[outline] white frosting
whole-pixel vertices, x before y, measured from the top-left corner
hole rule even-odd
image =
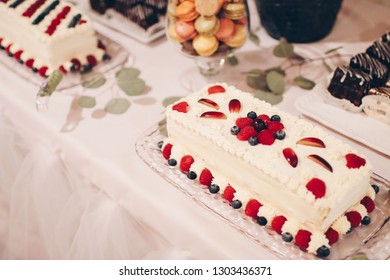
[[[65,1],[61,1],[39,24],[33,26],[32,22],[53,2],[48,0],[40,7],[36,11],[31,17],[26,17],[22,14],[37,0],[26,0],[15,9],[9,7],[11,2],[6,3],[0,2],[0,38],[4,38],[2,44],[11,42],[17,46],[12,48],[13,53],[22,49],[24,52],[21,58],[25,61],[31,58],[41,63],[34,63],[34,67],[38,68],[44,66],[49,67],[48,72],[58,68],[74,58],[81,60],[85,63],[87,55],[94,55],[99,62],[102,57],[102,50],[98,49],[97,44],[97,38],[91,22],[87,16],[83,14],[81,19],[87,22],[68,29],[68,25],[74,16],[81,12],[71,4]],[[45,32],[52,21],[62,10],[66,6],[71,7],[70,11],[57,27],[55,31],[51,36]]]
[[[212,173],[224,177],[224,182],[228,182],[236,190],[235,199],[246,201],[250,198],[256,199],[263,205],[259,210],[258,216],[265,216],[270,223],[274,214],[286,216],[290,221],[295,220],[301,229],[306,229],[312,232],[324,233],[333,224],[335,230],[344,233],[349,230],[350,224],[342,215],[365,196],[371,188],[369,181],[372,167],[366,159],[366,164],[358,169],[347,169],[345,155],[349,153],[354,153],[361,156],[349,146],[317,127],[303,120],[279,110],[269,104],[254,98],[251,94],[245,93],[233,87],[222,84],[227,89],[225,93],[208,95],[207,87],[178,101],[186,101],[189,105],[189,110],[186,114],[172,110],[172,105],[167,108],[167,128],[169,137],[178,145],[182,146],[195,158],[201,158],[205,165]],[[229,132],[234,123],[236,118],[245,116],[251,109],[258,114],[280,115],[285,128],[286,136],[285,140],[276,140],[274,144],[270,146],[263,145],[251,146],[245,141],[240,141]],[[220,106],[219,112],[223,112],[228,117],[225,119],[216,119],[200,118],[201,113],[214,110],[198,102],[202,98],[207,98],[212,100]],[[306,185],[311,178],[320,178],[326,184],[326,195],[320,199],[315,199],[312,193],[308,192]],[[320,148],[296,144],[303,137],[315,137],[321,139],[325,144],[327,148]],[[298,156],[298,164],[296,168],[291,167],[283,155],[282,150],[287,147],[292,148]],[[315,154],[325,159],[334,168],[332,173],[317,163],[306,157],[311,154]],[[240,99],[242,111],[232,117],[227,105],[231,99]],[[290,230],[296,230],[293,224],[288,223],[286,227]],[[223,191],[225,186],[218,184]],[[218,177],[214,180],[222,180]]]
[[[336,220],[332,225],[332,228],[337,231],[340,235],[342,235],[346,233],[350,230],[351,226],[350,222],[347,220],[346,216],[342,216]]]
[[[325,246],[329,248],[329,242],[325,235],[321,233],[315,232],[316,233],[312,233],[310,243],[309,241],[309,246],[307,249],[307,251],[311,253],[316,254],[317,249],[321,247],[321,246]]]

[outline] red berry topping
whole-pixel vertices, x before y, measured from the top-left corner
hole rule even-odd
[[[87,56],[87,61],[90,66],[92,67],[96,66],[97,62],[96,58],[94,57],[96,56],[90,55]]]
[[[273,144],[275,140],[274,133],[270,130],[266,129],[259,132],[258,137],[259,143],[265,145],[271,145]]]
[[[166,144],[163,149],[162,153],[164,158],[168,160],[169,159],[171,154],[172,144]]]
[[[63,67],[65,66],[61,66],[59,67],[59,71],[60,71],[65,74],[67,73],[67,70]]]
[[[365,166],[366,162],[366,160],[365,159],[360,157],[355,154],[351,153],[350,153],[346,155],[345,156],[347,162],[346,166],[350,169],[357,169],[363,166]]]
[[[271,224],[272,229],[276,232],[280,234],[282,233],[282,228],[284,224],[287,220],[284,216],[275,216],[272,221]]]
[[[237,127],[238,126],[241,129],[247,126],[251,126],[253,122],[253,119],[246,117],[241,117],[243,118],[238,118],[235,123]]]
[[[362,218],[359,212],[355,211],[350,211],[345,214],[347,219],[351,224],[351,227],[358,227],[360,225]]]
[[[285,158],[290,165],[294,168],[298,165],[298,158],[295,152],[292,148],[286,148],[282,151]]]
[[[15,52],[13,56],[14,56],[15,59],[20,60],[21,55],[23,52],[24,51],[20,50],[16,52]]]
[[[26,66],[30,68],[32,68],[34,64],[34,59],[28,59],[25,63]]]
[[[256,136],[257,132],[255,130],[252,126],[247,126],[243,128],[242,128],[238,134],[237,135],[237,139],[241,141],[247,141],[250,137],[255,136]]]
[[[227,119],[227,117],[223,112],[215,111],[209,111],[202,113],[200,116],[200,118],[213,119]]]
[[[372,213],[370,212],[374,211],[375,207],[375,203],[370,197],[366,196],[359,202],[363,205],[364,205],[368,213]]]
[[[200,184],[204,185],[209,187],[211,184],[213,177],[212,173],[206,168],[201,172],[199,179]]]
[[[10,53],[10,50],[12,46],[12,44],[10,44],[6,47],[5,51],[8,53]]]
[[[331,228],[329,228],[325,234],[325,235],[329,242],[329,245],[331,245],[337,242],[339,238],[339,233],[335,230]]]
[[[264,114],[259,114],[257,118],[263,120],[266,124],[270,121],[270,117],[268,115]]]
[[[263,205],[255,199],[250,199],[246,205],[245,212],[246,215],[253,218],[257,217],[257,215],[259,208]]]
[[[237,113],[241,111],[241,102],[237,99],[234,99],[230,100],[228,107],[229,107],[229,111],[232,113]]]
[[[276,131],[284,129],[284,125],[280,122],[274,121],[269,121],[267,125],[267,129],[270,130],[274,133],[276,133]]]
[[[236,191],[234,188],[229,185],[225,188],[223,195],[226,200],[231,201],[234,199],[234,194]]]
[[[312,178],[306,185],[307,190],[311,192],[312,192],[316,199],[318,199],[324,197],[326,192],[326,186],[324,182],[320,179],[316,178]]]
[[[46,76],[46,73],[48,69],[48,67],[44,66],[45,67],[41,67],[38,71],[39,74],[44,77]]]
[[[187,113],[188,112],[188,108],[189,106],[187,102],[183,101],[183,102],[178,103],[173,106],[172,109],[179,112],[183,113]]]
[[[71,60],[72,63],[77,70],[79,70],[81,67],[81,62],[77,59],[75,58]]]
[[[193,157],[189,155],[186,155],[182,157],[180,163],[180,170],[183,172],[188,172],[191,166],[194,161]]]
[[[303,249],[307,249],[309,246],[310,240],[311,242],[311,237],[312,233],[306,230],[302,230],[302,229],[298,231],[295,237],[295,244],[299,247]]]
[[[208,94],[224,93],[226,91],[224,87],[219,85],[217,85],[210,87],[208,90]]]

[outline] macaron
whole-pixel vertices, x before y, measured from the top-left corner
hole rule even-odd
[[[196,19],[199,15],[195,8],[195,4],[192,2],[187,0],[182,2],[176,7],[176,15],[180,20],[185,21],[192,21]]]
[[[226,18],[233,20],[239,20],[245,17],[246,17],[245,3],[226,3],[223,7],[223,16]]]
[[[168,31],[168,35],[171,39],[174,42],[181,43],[185,40],[180,37],[176,32],[175,28],[175,24],[174,26],[173,24],[169,26]]]
[[[219,21],[219,28],[215,34],[216,38],[221,41],[224,41],[228,39],[234,34],[235,30],[235,26],[234,22],[230,19],[225,18],[221,18]]]
[[[199,34],[199,35],[194,38],[193,41],[193,47],[197,53],[201,56],[210,56],[215,53],[218,48],[219,43],[215,36]]]
[[[212,35],[216,33],[219,28],[219,22],[218,18],[214,15],[210,16],[201,16],[196,19],[195,23],[195,27],[196,31],[203,34],[207,34]]]
[[[184,40],[189,40],[194,38],[197,34],[197,33],[195,29],[194,22],[192,21],[188,22],[180,20],[178,21],[176,21],[174,25],[175,26],[175,30],[177,35]]]
[[[247,34],[247,30],[245,25],[241,25],[237,24],[235,26],[235,31],[233,35],[228,39],[224,41],[227,46],[234,48],[241,47],[244,43],[246,39]]]
[[[205,16],[209,16],[216,15],[219,11],[221,8],[224,1],[218,0],[195,0],[195,7],[197,12],[201,15]]]

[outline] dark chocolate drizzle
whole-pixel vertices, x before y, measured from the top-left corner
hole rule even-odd
[[[382,62],[384,64],[389,68],[390,66],[390,44],[381,40],[376,40],[366,51],[366,53]]]
[[[388,67],[375,58],[372,57],[366,53],[360,53],[352,57],[350,61],[350,65],[351,67],[356,69],[360,69],[372,76],[374,81],[373,82],[373,86],[378,86],[382,85],[387,81],[388,75],[388,71],[389,71]]]

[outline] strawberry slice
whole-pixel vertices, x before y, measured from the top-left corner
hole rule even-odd
[[[216,86],[213,86],[209,88],[208,89],[208,94],[213,94],[222,93],[226,92],[225,88],[223,86],[219,85],[214,85]]]

